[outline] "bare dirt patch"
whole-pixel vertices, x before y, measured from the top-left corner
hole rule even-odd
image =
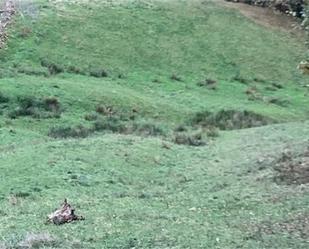
[[[276,222],[268,221],[264,221],[260,223],[256,224],[252,224],[246,225],[246,230],[250,232],[250,239],[259,240],[266,235],[285,234],[302,239],[307,239],[309,236],[309,213],[299,213],[301,214],[296,214],[288,218],[288,219]]]
[[[270,8],[264,8],[253,6],[247,4],[241,3],[227,2],[223,0],[216,0],[219,4],[227,8],[238,10],[241,14],[250,19],[256,23],[265,27],[287,32],[298,35],[303,35],[302,27],[301,26],[294,17],[285,15]]]
[[[278,160],[274,167],[276,173],[274,179],[275,182],[279,184],[286,184],[288,185],[297,184],[297,185],[309,183],[309,147],[305,152],[298,154],[294,154],[289,151],[283,153]]]

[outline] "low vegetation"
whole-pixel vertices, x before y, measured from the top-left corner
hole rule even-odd
[[[62,110],[60,103],[57,98],[53,97],[50,97],[38,99],[36,97],[32,96],[21,96],[17,98],[17,106],[13,110],[9,111],[8,116],[13,119],[24,116],[28,116],[39,119],[46,118],[60,118]]]
[[[198,125],[204,127],[216,127],[222,130],[227,130],[242,129],[262,126],[275,122],[268,118],[250,111],[223,110],[218,111],[220,112],[214,113],[207,111],[197,113],[191,120],[191,125]]]
[[[300,185],[309,183],[309,147],[305,151],[299,154],[295,154],[295,152],[289,151],[284,152],[277,162],[274,168],[276,172],[276,175],[274,179],[277,183],[282,184],[296,184]]]

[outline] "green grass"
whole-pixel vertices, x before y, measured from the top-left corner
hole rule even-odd
[[[273,180],[273,163],[287,147],[295,152],[304,151],[309,138],[308,90],[304,87],[309,81],[297,71],[297,65],[307,51],[305,45],[290,34],[267,29],[252,22],[235,11],[226,9],[212,1],[143,1],[124,1],[120,4],[97,1],[85,6],[81,4],[57,4],[43,0],[36,0],[31,17],[25,13],[17,15],[9,30],[10,37],[6,48],[0,51],[0,96],[4,101],[0,103],[0,239],[13,248],[29,233],[47,232],[64,242],[57,248],[277,248],[306,248],[307,240],[296,227],[293,231],[276,229],[275,224],[286,222],[300,214],[308,217],[308,185],[296,186],[277,185]],[[187,125],[198,112],[219,113],[222,109],[254,112],[280,123],[257,128],[219,132],[219,137],[207,138],[206,146],[196,147],[172,144],[173,129],[181,125]],[[92,127],[94,121],[86,121],[85,116],[96,111],[97,105],[110,106],[119,113],[131,113],[134,108],[137,114],[136,127],[154,124],[168,134],[160,136],[125,135],[102,132],[91,132],[88,137],[76,139],[53,139],[47,135],[53,127]],[[59,101],[62,112],[60,118],[18,117],[12,120],[8,115],[19,107],[18,96],[39,99],[54,97]],[[77,213],[85,216],[85,220],[61,226],[45,225],[45,219],[65,198],[74,205]],[[205,79],[217,80],[216,90],[197,85]],[[246,91],[254,86],[260,97],[249,101]],[[259,229],[267,222],[275,227],[272,234]],[[275,97],[286,102],[286,106],[271,104],[269,100]],[[208,132],[200,127],[189,127],[188,133]],[[97,72],[107,71],[108,77],[93,77]],[[269,90],[273,83],[282,85],[283,89]],[[172,74],[179,77],[181,81],[171,79]]]
[[[15,135],[8,135],[7,129],[1,131],[9,142],[7,146],[1,146],[1,171],[2,179],[0,196],[2,200],[0,205],[2,226],[0,232],[7,241],[14,235],[23,235],[30,231],[34,232],[47,231],[65,242],[63,248],[69,245],[71,240],[79,240],[84,248],[128,248],[134,242],[138,248],[230,248],[231,244],[245,248],[273,248],[274,245],[282,247],[287,243],[295,248],[306,248],[306,239],[301,239],[295,234],[276,232],[272,235],[256,234],[256,226],[263,221],[275,222],[285,220],[299,213],[306,213],[308,201],[305,194],[307,188],[279,186],[271,179],[274,173],[270,164],[263,170],[258,170],[257,159],[272,157],[276,158],[279,152],[286,149],[287,144],[299,151],[308,140],[309,125],[304,124],[279,125],[248,130],[223,133],[216,142],[192,151],[191,147],[174,145],[171,150],[163,149],[159,139],[145,139],[129,136],[106,135],[102,137],[93,137],[81,140],[47,141],[43,138],[34,138],[29,134],[29,140],[21,142],[12,136],[22,138],[25,134],[21,131],[17,130]],[[54,209],[65,196],[76,206],[77,213],[85,216],[87,220],[59,227],[52,225],[43,225],[46,215]],[[8,200],[8,196],[20,193],[30,193],[28,197],[20,198],[14,207]]]

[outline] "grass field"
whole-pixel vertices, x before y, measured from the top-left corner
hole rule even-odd
[[[297,70],[297,65],[305,56],[306,48],[300,37],[260,26],[233,10],[225,8],[215,1],[69,1],[19,1],[17,14],[9,29],[9,39],[6,47],[0,50],[0,232],[0,248],[225,248],[308,248],[309,226],[308,196],[309,104],[308,79]],[[77,214],[85,216],[85,220],[59,226],[45,224],[46,218],[65,198],[76,208]],[[31,234],[49,234],[51,241],[37,239],[22,247]]]

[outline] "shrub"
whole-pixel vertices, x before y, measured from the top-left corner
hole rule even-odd
[[[94,121],[98,119],[99,118],[97,114],[93,112],[92,113],[86,114],[84,117],[86,121]]]
[[[278,83],[272,83],[272,86],[278,89],[283,89],[284,87],[282,84]]]
[[[47,77],[51,74],[49,74],[49,70],[48,70],[45,68],[37,68],[25,67],[21,67],[23,68],[19,68],[18,67],[17,72],[20,73],[28,75],[41,76]]]
[[[53,62],[49,61],[45,59],[42,59],[41,62],[41,66],[46,67],[51,75],[60,74],[58,73],[63,73],[64,71],[64,67],[60,65]]]
[[[77,126],[56,127],[51,128],[48,134],[50,137],[57,138],[84,138],[90,135],[93,131],[92,129],[85,127],[81,125],[77,125]]]
[[[304,184],[309,184],[309,146],[305,151],[298,153],[289,150],[282,153],[276,161],[273,166],[275,171],[274,180],[277,184],[284,184],[291,185],[295,184],[299,185]]]
[[[209,87],[217,84],[217,81],[213,79],[208,78],[199,82],[198,83],[197,85],[202,87],[204,86]]]
[[[150,136],[158,136],[165,135],[166,133],[163,127],[158,125],[152,122],[138,121],[133,123],[131,129],[132,133],[136,133],[137,135]]]
[[[20,116],[31,116],[35,117],[39,116],[39,102],[35,97],[31,96],[23,96],[17,98],[18,106],[13,111],[9,112],[9,117],[12,118],[16,118]]]
[[[30,196],[31,194],[27,192],[19,191],[21,192],[17,192],[12,195],[16,197],[19,198],[26,198]]]
[[[175,133],[173,138],[173,142],[177,144],[183,145],[196,146],[202,146],[206,145],[206,143],[203,138],[203,134],[200,132],[196,132],[198,133]]]
[[[211,126],[206,128],[206,133],[207,137],[214,137],[212,138],[217,137],[219,136],[219,133],[218,128],[214,127],[215,126]]]
[[[49,97],[41,99],[37,99],[36,97],[32,96],[22,96],[17,98],[17,100],[18,106],[8,114],[10,118],[16,118],[20,116],[30,116],[34,118],[60,118],[61,114],[61,108],[60,103],[57,98],[53,97]]]
[[[114,133],[124,133],[127,131],[127,127],[125,123],[123,122],[119,116],[111,116],[109,117],[101,118],[94,123],[94,130],[97,131],[110,131]]]
[[[191,125],[199,125],[205,127],[216,127],[222,130],[228,130],[248,128],[262,126],[274,121],[259,114],[249,111],[224,110],[220,110],[220,111],[216,113],[212,113],[208,111],[200,112],[196,114],[191,120]]]
[[[236,75],[232,78],[232,81],[236,81],[241,83],[244,84],[249,84],[250,82],[250,80],[249,80],[238,74]]]
[[[270,98],[269,98],[267,102],[273,104],[283,107],[287,107],[290,103],[289,100],[283,99],[281,99],[277,97],[272,97]]]
[[[61,107],[60,104],[59,100],[55,97],[47,97],[42,100],[42,105],[46,111],[55,112],[60,112]]]
[[[96,108],[96,112],[103,115],[111,115],[115,113],[112,106],[98,105]]]
[[[108,74],[106,70],[104,69],[93,69],[91,70],[90,70],[89,74],[90,76],[99,78],[108,77]]]
[[[72,65],[68,66],[66,71],[69,73],[75,74],[86,75],[86,72],[80,68],[79,68],[75,66]]]
[[[170,78],[171,80],[176,81],[180,81],[178,82],[182,81],[182,78],[179,76],[175,74],[172,74]]]
[[[9,98],[2,93],[0,91],[0,103],[5,103],[9,102]]]
[[[183,132],[188,131],[188,127],[184,125],[180,125],[176,127],[174,131],[177,132]]]

